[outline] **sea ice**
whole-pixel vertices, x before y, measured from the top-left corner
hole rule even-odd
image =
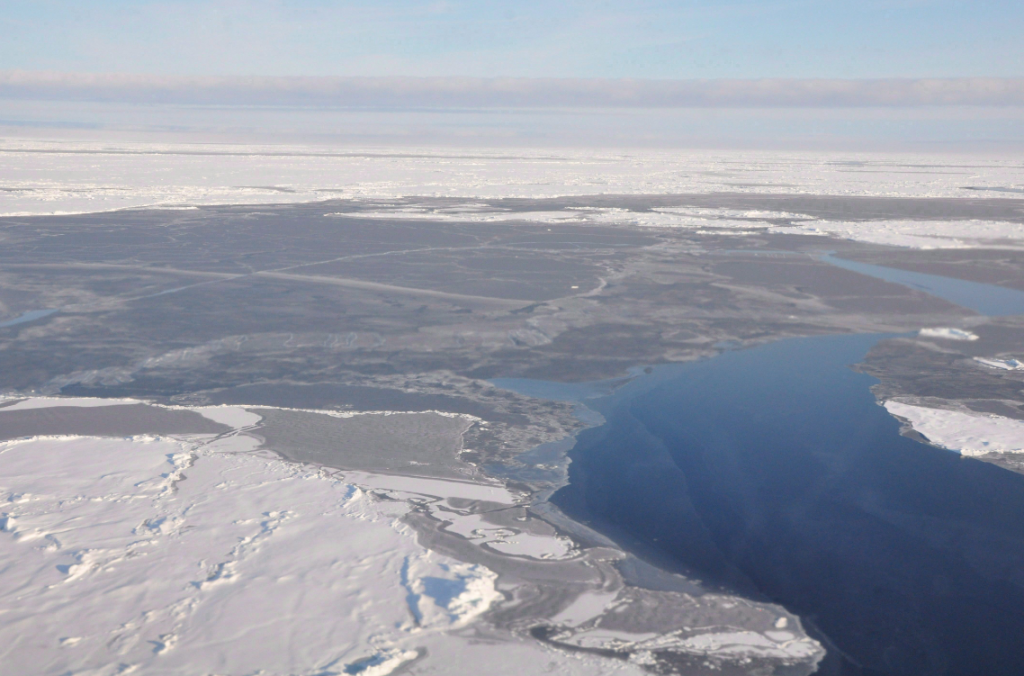
[[[267,204],[300,203],[337,198],[390,199],[411,196],[546,198],[566,195],[635,194],[784,193],[921,197],[961,197],[969,185],[972,195],[1013,196],[1000,190],[1022,183],[1020,165],[1012,159],[904,154],[713,151],[474,150],[345,149],[310,146],[210,145],[150,143],[110,143],[6,139],[0,142],[0,215],[81,213],[149,206],[178,209],[207,204]]]
[[[6,526],[0,538],[0,602],[6,618],[0,629],[6,667],[13,673],[74,673],[91,669],[104,674],[121,664],[153,673],[177,672],[202,673],[304,673],[355,653],[369,651],[372,637],[395,635],[395,627],[411,622],[399,585],[404,558],[424,552],[410,535],[390,528],[391,516],[381,512],[365,493],[327,474],[248,454],[206,454],[199,444],[172,440],[50,439],[40,438],[0,445],[0,482]]]
[[[1007,221],[966,220],[892,220],[840,221],[816,220],[773,228],[773,232],[790,234],[821,235],[885,245],[919,249],[978,248],[1000,248],[1019,249],[1024,248],[1024,224]]]
[[[569,558],[578,553],[573,542],[567,538],[551,535],[541,535],[495,525],[485,521],[480,514],[461,514],[446,510],[442,511],[435,509],[432,514],[437,519],[451,522],[443,529],[505,554],[544,560],[555,560]]]
[[[995,359],[975,357],[974,360],[987,367],[1003,370],[1013,370],[1015,371],[1024,370],[1024,362],[1014,358],[1002,359]]]
[[[979,337],[971,331],[955,328],[923,328],[917,334],[922,337],[959,341],[977,341]]]
[[[13,673],[121,674],[132,670],[150,674],[206,673],[308,676],[334,672],[384,676],[403,666],[415,673],[447,654],[446,674],[465,676],[478,673],[477,662],[462,656],[477,652],[473,645],[449,631],[472,623],[504,596],[495,587],[496,575],[484,566],[458,561],[420,547],[412,530],[397,520],[413,506],[404,500],[379,501],[352,482],[392,493],[513,503],[515,498],[502,487],[438,480],[330,471],[283,461],[256,450],[260,441],[245,435],[193,435],[185,437],[39,437],[0,443],[0,611],[4,666]],[[517,676],[525,664],[542,664],[572,675],[638,673],[633,665],[563,654],[537,643],[509,636],[500,644],[489,643],[488,654],[509,656],[490,673]],[[192,409],[239,430],[260,418],[240,407],[200,407]],[[37,399],[21,405],[97,405],[105,400]]]
[[[132,399],[77,398],[69,397],[33,397],[24,399],[3,408],[4,411],[11,411],[71,406],[76,407],[99,407],[121,405],[129,405],[142,403],[141,401]]]
[[[890,413],[909,422],[913,429],[923,435],[932,443],[968,456],[976,456],[994,452],[1011,453],[1024,453],[1024,422],[992,414],[969,413],[911,405],[896,401],[887,401],[884,406]]]

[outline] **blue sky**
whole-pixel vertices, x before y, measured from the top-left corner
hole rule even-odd
[[[311,142],[742,147],[972,149],[1015,153],[1024,147],[1024,7],[1023,1],[901,0],[641,0],[539,1],[385,0],[354,2],[319,0],[0,0],[0,134],[126,134],[146,137],[291,139]]]
[[[0,0],[0,69],[181,75],[454,76],[696,78],[1024,77],[1024,1],[883,0],[838,1],[820,0],[730,0],[539,2],[534,0],[461,2],[456,0],[359,2],[240,0],[89,1],[47,0],[20,1]]]

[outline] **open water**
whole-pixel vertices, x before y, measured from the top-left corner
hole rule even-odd
[[[724,354],[702,362],[662,367],[605,397],[586,401],[608,421],[581,433],[570,455],[569,484],[551,498],[563,511],[638,552],[653,552],[709,585],[777,602],[802,616],[833,645],[823,673],[904,675],[911,676],[1024,674],[1024,476],[900,436],[899,423],[877,404],[869,388],[877,381],[851,369],[882,336],[856,335],[796,339]]]
[[[628,549],[701,580],[707,586],[774,601],[801,615],[809,629],[826,643],[830,652],[819,673],[848,675],[939,676],[1024,675],[1024,476],[901,436],[899,423],[876,401],[869,388],[878,381],[849,367],[861,361],[882,335],[841,335],[787,340],[687,364],[662,366],[618,388],[506,380],[497,384],[534,396],[582,402],[598,424],[580,433],[570,454],[569,482],[551,498],[566,514],[608,535]],[[920,289],[988,315],[1024,314],[1024,292],[828,258],[836,265]]]

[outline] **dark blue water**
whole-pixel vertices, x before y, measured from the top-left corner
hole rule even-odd
[[[998,286],[903,270],[842,259],[831,255],[827,255],[822,258],[832,264],[845,269],[917,289],[988,316],[1024,315],[1024,291],[1017,290]]]
[[[582,432],[570,455],[569,482],[551,500],[572,517],[602,531],[625,546],[674,563],[706,582],[758,598],[770,598],[803,616],[835,645],[822,669],[825,673],[923,676],[1024,674],[1024,476],[899,436],[899,423],[878,405],[869,389],[876,381],[847,367],[860,361],[880,336],[855,335],[797,339],[724,354],[703,362],[662,367],[604,397],[587,401],[608,423]]]

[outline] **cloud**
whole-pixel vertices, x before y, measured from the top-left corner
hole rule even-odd
[[[728,108],[824,108],[958,106],[1024,106],[1024,78],[875,79],[871,80],[819,79],[681,80],[412,77],[204,77],[14,71],[0,71],[0,99],[187,104],[298,106],[359,108]]]

